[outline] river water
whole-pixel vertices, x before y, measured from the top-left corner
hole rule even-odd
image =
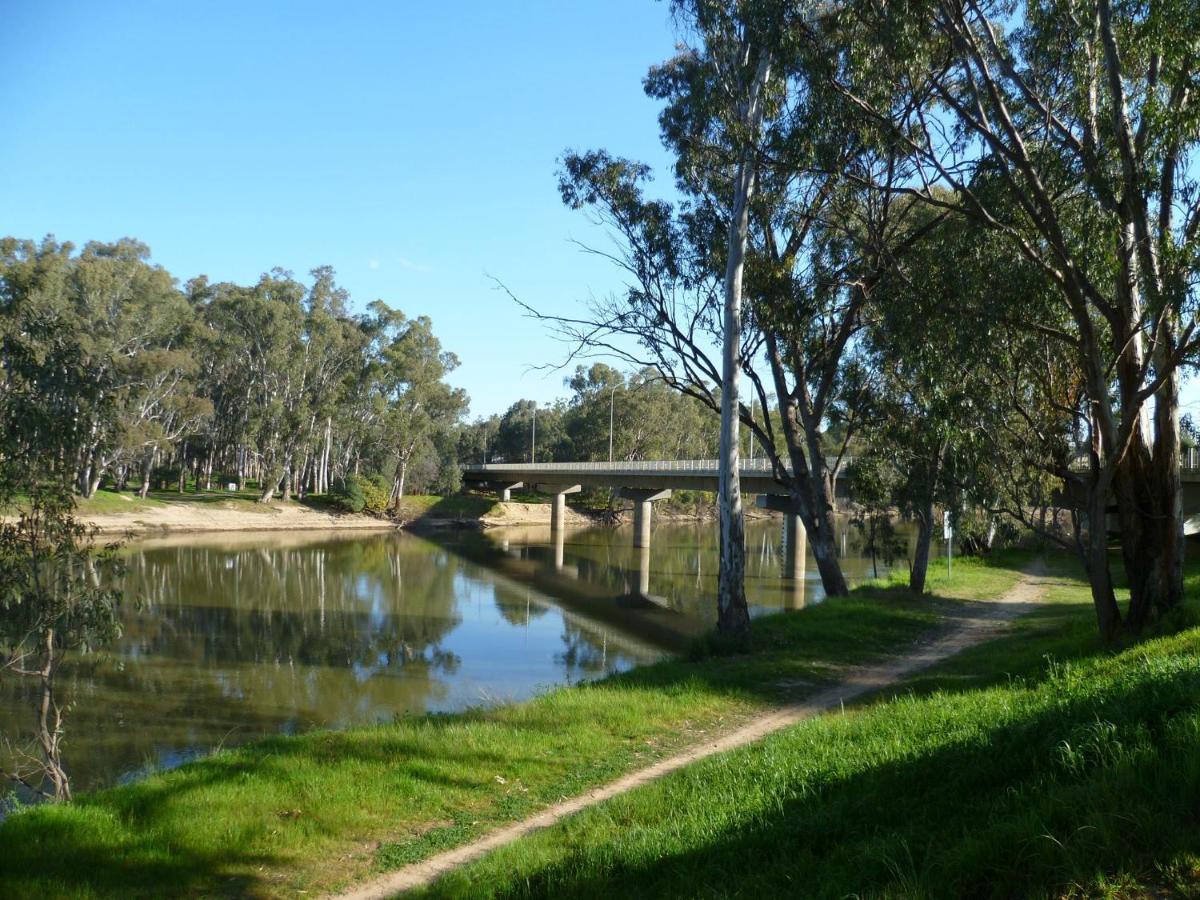
[[[67,704],[65,759],[75,790],[94,789],[266,735],[387,721],[405,713],[456,710],[528,697],[550,687],[625,669],[663,657],[712,623],[717,561],[714,526],[659,523],[649,549],[633,548],[631,528],[580,530],[555,543],[547,527],[447,533],[431,539],[407,533],[290,533],[191,535],[141,541],[127,547],[122,636],[101,653],[71,660],[62,670],[58,700]],[[747,592],[754,612],[801,608],[823,597],[812,559],[795,566],[785,561],[779,519],[747,522]],[[0,734],[20,744],[35,714],[32,685],[0,681]],[[871,563],[859,554],[854,530],[838,535],[845,569],[852,583],[871,575]]]

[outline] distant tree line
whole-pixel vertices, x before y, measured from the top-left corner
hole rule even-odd
[[[50,372],[42,379],[47,388],[65,392],[59,399],[69,430],[62,449],[77,493],[90,498],[102,484],[146,493],[156,482],[204,490],[255,482],[260,500],[326,492],[349,475],[380,476],[393,503],[411,488],[451,490],[458,486],[455,430],[467,406],[467,395],[444,381],[459,361],[442,348],[427,317],[409,318],[378,300],[360,314],[350,312],[350,299],[328,266],[314,269],[307,284],[276,268],[249,286],[194,278],[181,287],[166,270],[150,261],[149,248],[133,240],[87,244],[78,252],[67,242],[0,239],[0,335],[50,335],[75,342],[82,379],[77,383],[56,382]]]
[[[601,362],[587,367],[579,366],[564,381],[571,394],[551,404],[539,405],[530,400],[518,400],[502,414],[478,419],[463,431],[460,454],[464,462],[597,461],[612,460],[705,459],[715,457],[717,435],[712,418],[701,404],[679,397],[652,367],[626,374]]]

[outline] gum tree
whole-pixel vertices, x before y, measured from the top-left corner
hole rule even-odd
[[[1016,7],[986,0],[928,0],[897,5],[849,4],[844,10],[851,38],[824,50],[841,61],[836,82],[850,103],[875,124],[886,123],[904,145],[918,177],[897,189],[996,231],[1052,284],[1068,324],[1059,341],[1082,377],[1083,458],[1089,526],[1089,571],[1100,631],[1110,637],[1124,627],[1137,632],[1150,618],[1179,604],[1182,594],[1183,526],[1179,461],[1179,389],[1181,368],[1198,350],[1194,275],[1200,243],[1200,172],[1194,164],[1200,123],[1196,94],[1200,8],[1183,2],[1113,4],[1110,0],[1059,0]],[[1102,521],[1110,496],[1116,503],[1131,601],[1123,622],[1113,594]],[[879,79],[881,70],[907,93],[902,102],[879,103],[860,73]]]

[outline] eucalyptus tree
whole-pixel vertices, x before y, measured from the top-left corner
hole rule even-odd
[[[609,460],[707,459],[716,457],[718,436],[712,428],[708,411],[692,398],[681,398],[653,368],[644,368],[626,375],[599,361],[587,368],[579,365],[566,382],[572,393],[564,414],[565,447],[570,459],[600,461]]]
[[[774,75],[767,90],[756,154],[756,193],[748,205],[745,281],[747,315],[739,330],[738,365],[751,386],[752,401],[738,401],[739,420],[750,429],[803,520],[827,595],[844,595],[848,588],[838,561],[832,520],[834,479],[861,422],[860,411],[868,396],[861,335],[872,313],[874,284],[936,225],[877,185],[901,185],[910,173],[891,136],[848,117],[839,93],[828,90],[828,59],[791,35],[822,24],[817,9],[798,4],[765,5]],[[554,319],[562,333],[582,345],[657,368],[669,384],[718,411],[726,398],[724,370],[713,358],[725,335],[722,307],[728,229],[735,210],[731,205],[741,137],[721,105],[724,92],[707,56],[686,49],[647,77],[647,92],[667,103],[660,119],[664,140],[676,156],[675,175],[682,201],[676,207],[644,196],[649,168],[598,150],[566,157],[559,183],[566,204],[590,209],[618,235],[620,252],[611,255],[629,273],[633,285],[627,295],[596,305],[585,319]]]
[[[834,84],[872,123],[889,125],[916,169],[916,177],[895,189],[992,229],[1054,285],[1066,328],[1030,322],[1031,329],[1057,338],[1058,352],[1070,355],[1083,380],[1082,416],[1090,530],[1099,536],[1108,495],[1116,501],[1130,601],[1124,624],[1113,593],[1101,539],[1092,539],[1090,576],[1100,631],[1110,637],[1123,626],[1135,630],[1180,602],[1182,594],[1183,527],[1179,459],[1179,388],[1181,367],[1195,357],[1198,344],[1194,274],[1200,243],[1200,169],[1195,165],[1200,109],[1196,95],[1200,6],[1173,0],[1117,5],[1108,0],[1061,0],[1015,7],[997,0],[924,0],[901,5],[850,3],[842,10],[852,36],[841,43],[817,42],[839,64]],[[873,86],[882,77],[907,89],[903,102],[879,102]]]
[[[71,799],[70,781],[61,761],[66,712],[56,679],[66,653],[96,647],[116,634],[118,593],[112,588],[115,563],[112,547],[95,555],[89,533],[74,517],[73,484],[77,478],[76,463],[95,438],[90,425],[103,415],[105,386],[96,379],[70,306],[47,301],[58,301],[71,247],[46,241],[39,248],[4,240],[0,248],[5,270],[0,281],[0,505],[9,514],[0,520],[0,679],[21,678],[34,684],[34,747],[11,745],[6,748],[12,764],[3,774],[32,792],[58,802]]]
[[[384,407],[379,436],[386,457],[392,461],[392,503],[403,498],[409,467],[419,449],[435,450],[434,437],[456,423],[467,408],[467,395],[460,389],[452,388],[443,379],[458,366],[458,358],[452,353],[443,351],[427,316],[410,319],[377,300],[370,308],[372,320],[369,328],[375,336],[375,373],[376,389]]]

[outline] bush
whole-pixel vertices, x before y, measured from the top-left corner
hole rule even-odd
[[[364,501],[364,511],[376,515],[382,515],[386,513],[391,494],[391,485],[389,480],[379,475],[375,475],[362,480],[361,485]]]
[[[335,482],[330,492],[332,505],[345,512],[354,513],[362,512],[366,504],[362,480],[358,476],[350,475],[339,482]]]

